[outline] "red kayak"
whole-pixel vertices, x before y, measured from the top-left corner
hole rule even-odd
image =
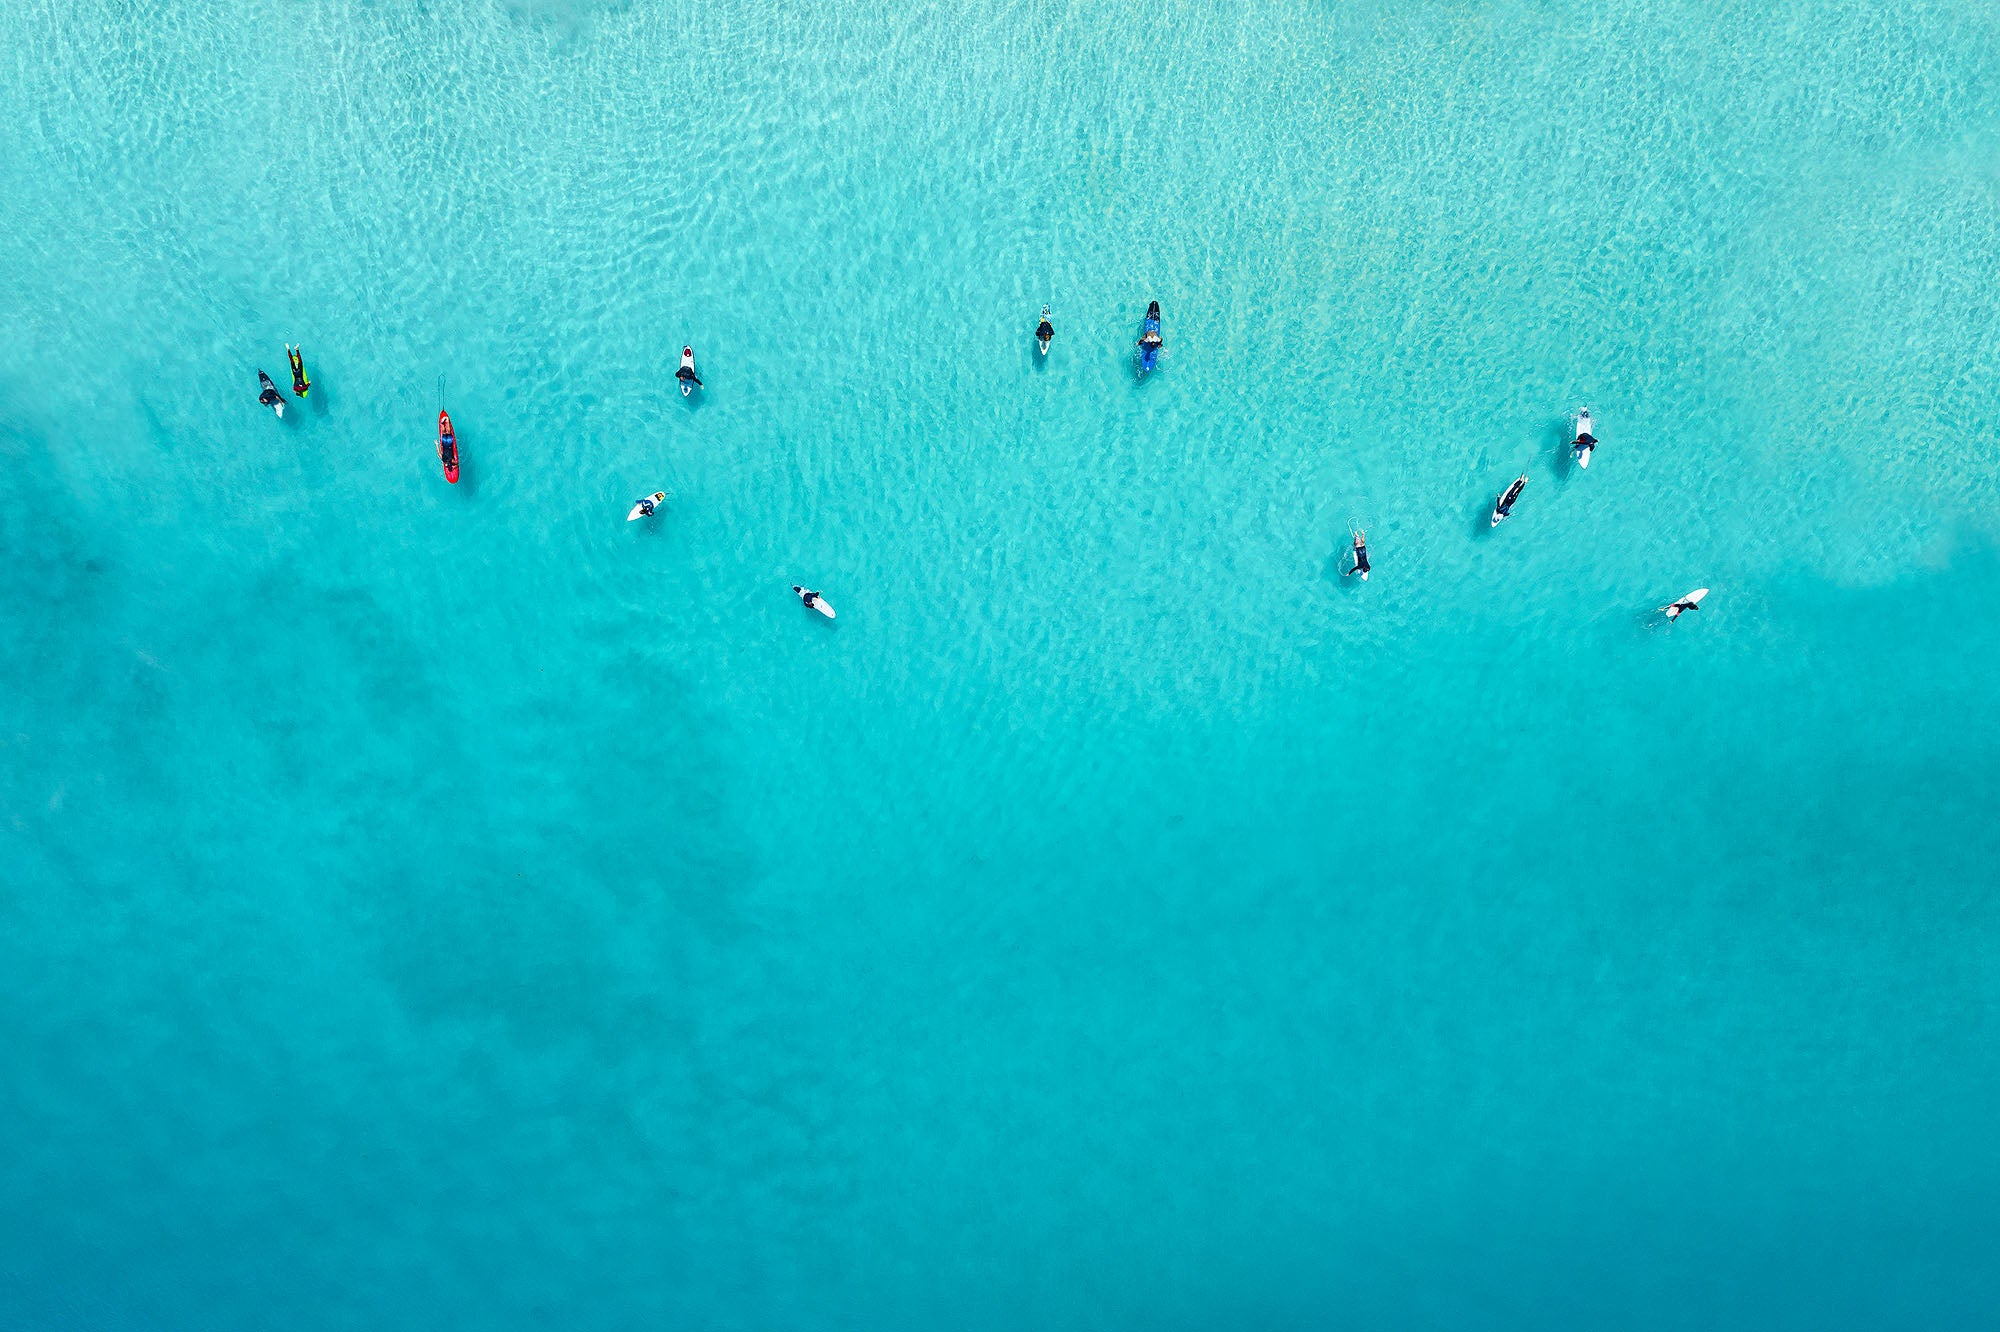
[[[446,480],[454,484],[459,480],[459,460],[454,431],[448,413],[441,408],[438,421],[438,452]]]

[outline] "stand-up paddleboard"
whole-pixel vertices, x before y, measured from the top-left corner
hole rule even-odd
[[[1706,588],[1699,588],[1694,590],[1666,606],[1661,607],[1661,613],[1669,620],[1675,620],[1686,610],[1695,609],[1710,590]]]
[[[260,386],[259,403],[272,408],[281,420],[284,414],[285,400],[268,374],[260,369],[258,375]]]
[[[1572,449],[1579,468],[1587,469],[1598,441],[1593,434],[1593,423],[1590,411],[1586,406],[1578,413]]]
[[[1521,474],[1496,501],[1490,520],[1489,527],[1496,527],[1509,516],[1524,487],[1527,479],[1526,474]]]
[[[444,379],[442,375],[439,383],[440,405],[438,416],[438,428],[437,451],[447,483],[456,484],[459,478],[459,455],[452,423],[443,405],[443,393]]]
[[[836,613],[818,592],[806,589],[799,585],[793,585],[792,589],[801,599],[803,604],[831,620],[836,618]]]
[[[642,517],[650,516],[647,510],[648,501],[655,507],[666,500],[666,492],[656,492],[634,504],[628,515],[628,521],[635,521]]]
[[[679,369],[676,374],[683,397],[690,397],[695,388],[701,385],[695,369],[694,357],[691,346],[684,346]]]
[[[1049,350],[1054,330],[1050,317],[1050,307],[1045,305],[1042,310],[1036,333],[1040,355],[1046,356]]]

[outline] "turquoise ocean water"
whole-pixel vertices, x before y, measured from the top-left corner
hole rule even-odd
[[[19,0],[0,19],[0,1329],[1965,1328],[2000,1322],[2000,301],[2000,12],[1984,3],[1146,3]],[[254,398],[301,340],[316,388],[279,423]],[[466,458],[462,484],[443,484],[430,444],[441,372]],[[1138,382],[1130,346],[1149,297],[1166,310],[1165,368]],[[1565,467],[1566,413],[1588,402],[1604,443],[1588,473]],[[680,343],[694,342],[709,389],[685,404],[670,381]],[[1376,576],[1340,579],[1348,523],[1369,528]],[[1518,471],[1530,480],[1513,522],[1488,532],[1491,497]],[[1664,630],[1646,612],[1705,584],[1703,611]],[[826,589],[833,625],[790,599],[792,581]],[[1046,365],[1029,334],[1045,300],[1059,329]],[[622,519],[653,488],[675,496],[652,525]]]

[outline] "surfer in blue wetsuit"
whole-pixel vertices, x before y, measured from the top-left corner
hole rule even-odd
[[[1142,369],[1149,371],[1155,367],[1158,356],[1163,347],[1163,339],[1161,335],[1160,309],[1158,301],[1149,302],[1141,336],[1138,341]]]
[[[1359,529],[1352,529],[1353,544],[1352,551],[1354,562],[1353,566],[1341,574],[1344,578],[1358,574],[1363,581],[1367,580],[1371,568],[1367,549],[1365,533]]]

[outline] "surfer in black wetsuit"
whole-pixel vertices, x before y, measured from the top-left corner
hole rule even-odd
[[[260,369],[258,373],[261,389],[258,402],[272,409],[282,418],[285,399],[267,373]]]
[[[303,366],[301,348],[287,343],[286,351],[292,377],[294,394],[302,399],[309,394],[310,383]]]
[[[1699,610],[1699,601],[1692,599],[1682,599],[1663,608],[1663,613],[1668,620],[1676,620],[1683,612]]]
[[[676,372],[676,378],[681,382],[684,392],[690,384],[695,387],[705,387],[695,371],[691,346],[683,346],[682,361]]]
[[[816,609],[816,605],[819,599],[819,592],[812,590],[808,590],[798,585],[793,585],[792,590],[800,596],[803,605],[809,609]]]
[[[1370,565],[1364,532],[1355,528],[1352,533],[1353,539],[1353,566],[1342,573],[1343,578],[1358,574],[1363,581],[1367,580],[1370,570]]]
[[[1040,321],[1036,330],[1036,337],[1042,352],[1046,353],[1054,333],[1054,329],[1050,317],[1050,309],[1046,304],[1042,309]]]

